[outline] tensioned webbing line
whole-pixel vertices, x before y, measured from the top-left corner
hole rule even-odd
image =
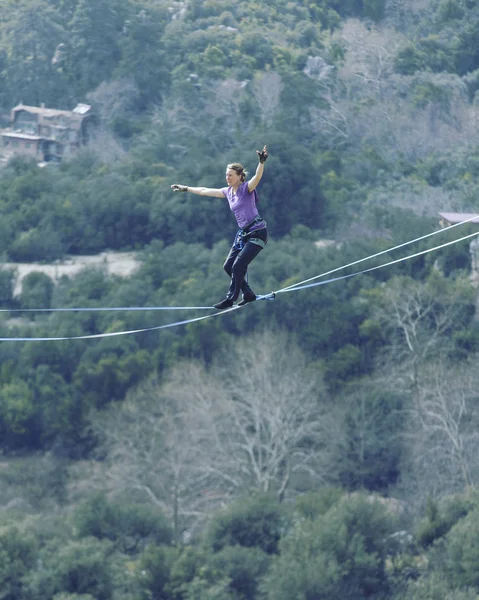
[[[295,288],[309,282],[332,274],[345,269],[359,264],[386,254],[436,235],[437,235],[475,220],[479,218],[479,215],[475,215],[465,220],[460,222],[424,235],[409,241],[400,244],[396,246],[379,252],[361,259],[359,259],[350,263],[336,268],[321,274],[283,288],[276,293],[288,292],[290,288]]]
[[[479,231],[429,249],[424,250],[402,258],[391,261],[387,263],[342,276],[318,282],[308,283],[314,280],[325,276],[413,243],[471,221],[478,217],[473,217],[466,221],[456,224],[389,249],[340,267],[290,286],[281,289],[266,295],[258,296],[258,300],[271,300],[278,294],[323,285],[393,265],[437,250],[479,235]],[[0,341],[59,341],[87,339],[94,339],[154,331],[187,324],[203,320],[208,318],[225,314],[239,308],[239,306],[235,306],[220,312],[158,326],[140,329],[75,336],[53,337],[0,337]],[[103,307],[81,308],[27,309],[29,311],[36,312],[40,311],[53,312],[63,311],[114,310],[126,311],[131,310],[176,310],[209,309],[213,307],[117,307],[111,308]],[[0,309],[4,312],[13,312],[8,309]],[[21,311],[23,309],[15,309]]]
[[[223,311],[203,316],[158,326],[140,329],[115,332],[111,332],[76,336],[54,337],[8,337],[6,338],[0,337],[0,341],[56,341],[79,340],[95,339],[126,335],[154,331],[191,323],[203,320],[212,317],[219,316],[242,307],[234,306]]]
[[[36,313],[47,312],[51,313],[56,312],[89,312],[122,311],[126,312],[135,311],[170,311],[201,310],[211,310],[213,306],[183,306],[179,307],[163,306],[132,306],[128,307],[75,307],[53,308],[34,308],[0,309],[0,312],[34,312]]]
[[[352,273],[313,283],[309,283],[302,285],[297,283],[294,287],[290,286],[273,292],[275,294],[290,292],[326,284],[345,279],[370,272],[409,260],[463,241],[479,235],[479,231],[463,237],[413,254],[408,256],[393,260],[389,262]],[[316,278],[312,278],[306,281],[310,281]]]
[[[166,306],[131,306],[127,307],[82,307],[38,308],[16,308],[0,309],[0,312],[7,312],[11,313],[18,312],[26,313],[59,312],[87,312],[134,311],[164,311],[207,310],[211,310],[213,306],[182,306],[178,307]],[[330,275],[334,273],[399,249],[428,238],[445,232],[456,227],[460,226],[479,218],[479,215],[474,215],[468,219],[422,236],[355,261],[302,281],[277,291],[276,293],[282,293],[287,291],[291,288],[296,288],[311,281]],[[270,298],[271,294],[259,297],[259,299]]]

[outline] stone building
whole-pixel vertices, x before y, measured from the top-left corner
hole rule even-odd
[[[39,163],[60,162],[62,158],[73,154],[83,145],[87,142],[92,121],[92,115],[91,106],[84,104],[78,104],[72,111],[47,108],[43,105],[39,107],[20,104],[12,109],[10,119],[10,127],[0,130],[1,143],[0,148],[0,153],[5,160],[16,154],[26,155],[35,158]]]

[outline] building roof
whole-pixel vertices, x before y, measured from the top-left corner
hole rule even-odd
[[[479,224],[479,213],[459,213],[439,212],[439,215],[445,220],[452,224],[461,223],[465,221],[469,221],[471,223],[475,223]]]
[[[78,103],[74,109],[71,111],[78,114],[83,115],[90,111],[91,107],[92,106],[82,103]]]
[[[79,104],[72,110],[66,110],[47,108],[43,106],[31,106],[21,103],[12,109],[12,113],[21,111],[23,110],[30,113],[40,115],[49,118],[60,116],[72,117],[81,119],[91,108],[91,105]]]
[[[4,131],[0,133],[1,136],[6,137],[20,139],[35,141],[38,141],[45,138],[35,135],[18,132],[8,131],[10,132]]]

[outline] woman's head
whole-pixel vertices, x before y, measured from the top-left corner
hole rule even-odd
[[[235,183],[243,183],[246,179],[247,173],[244,168],[240,163],[232,163],[227,165],[226,170],[226,180],[229,185],[235,185]]]

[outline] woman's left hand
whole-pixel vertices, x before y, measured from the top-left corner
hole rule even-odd
[[[262,148],[264,149],[261,151],[256,150],[257,155],[258,153],[259,162],[262,164],[267,160],[268,156],[266,145]]]

